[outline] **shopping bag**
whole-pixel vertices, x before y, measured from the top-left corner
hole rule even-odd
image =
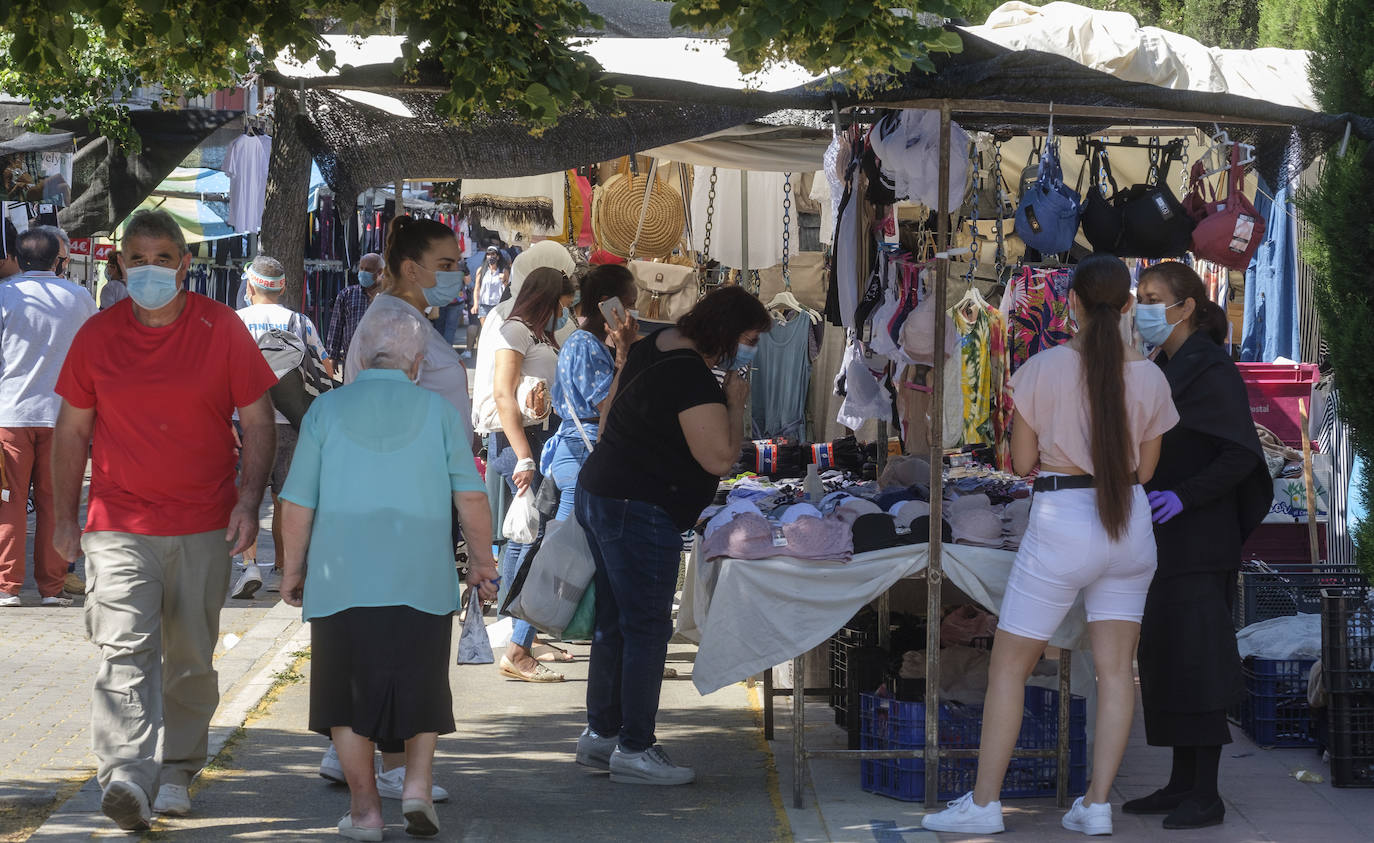
[[[582,597],[572,618],[560,637],[568,641],[592,640],[595,622],[595,584],[590,582]]]
[[[482,605],[479,589],[470,588],[467,611],[462,625],[458,649],[457,664],[490,664],[494,662],[494,655],[483,618]]]
[[[572,619],[595,573],[595,565],[583,527],[574,515],[564,520],[550,523],[539,545],[530,552],[521,571],[517,573],[501,612],[526,621],[540,630],[559,638]]]
[[[503,534],[507,539],[522,544],[532,544],[536,539],[540,522],[539,515],[534,503],[534,494],[530,487],[527,488],[514,498],[503,522]]]

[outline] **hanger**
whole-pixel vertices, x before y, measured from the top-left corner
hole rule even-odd
[[[770,311],[779,310],[791,310],[806,315],[813,324],[819,323],[821,317],[819,313],[801,304],[790,290],[783,290],[775,295],[766,305],[766,309]]]

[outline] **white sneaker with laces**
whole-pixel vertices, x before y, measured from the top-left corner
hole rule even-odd
[[[41,598],[41,605],[47,607],[69,607],[74,604],[72,599],[64,596],[51,596]]]
[[[972,834],[985,834],[1000,833],[1005,831],[1000,801],[994,801],[980,807],[973,800],[973,795],[971,791],[959,798],[948,803],[946,809],[937,813],[925,815],[922,820],[922,827],[928,830]]]
[[[17,595],[9,595],[0,591],[0,607],[18,607],[22,605],[21,598]]]
[[[1080,832],[1086,835],[1111,835],[1113,831],[1112,808],[1110,803],[1084,804],[1084,797],[1079,797],[1074,802],[1071,808],[1063,817],[1062,824],[1065,829]]]
[[[231,594],[233,599],[247,600],[252,598],[262,586],[262,578],[256,564],[246,564],[244,572],[234,584]]]
[[[162,784],[159,789],[152,808],[155,813],[176,816],[183,816],[189,814],[192,808],[188,788],[184,786],[171,784]]]
[[[618,745],[618,736],[604,737],[586,727],[577,741],[576,762],[584,766],[602,770],[610,770],[610,760]]]
[[[642,752],[634,753],[626,752],[618,744],[609,760],[610,780],[619,783],[672,786],[692,783],[695,777],[694,770],[690,767],[675,765],[661,746],[655,745]]]
[[[379,767],[376,774],[376,783],[379,795],[384,799],[402,800],[404,781],[406,769],[404,765],[386,772]],[[443,802],[449,799],[449,793],[443,788],[437,785],[432,785],[431,798],[433,802]]]

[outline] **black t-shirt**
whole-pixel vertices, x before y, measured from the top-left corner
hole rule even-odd
[[[618,390],[599,440],[579,475],[579,483],[588,491],[599,496],[653,503],[665,509],[680,531],[690,528],[713,498],[719,478],[704,469],[691,454],[677,414],[702,404],[725,403],[724,392],[699,354],[687,349],[664,351],[658,350],[658,331],[632,346],[620,377]]]

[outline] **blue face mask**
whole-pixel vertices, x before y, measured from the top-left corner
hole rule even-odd
[[[141,307],[147,310],[156,310],[166,305],[174,299],[178,291],[177,272],[175,268],[152,265],[127,267],[127,287],[131,299]]]
[[[548,333],[552,333],[563,328],[568,323],[568,312],[565,307],[557,314],[550,318],[547,328]]]
[[[752,365],[757,353],[757,346],[746,344],[742,342],[738,344],[731,368],[735,370],[747,369]]]
[[[359,285],[365,289],[372,287],[376,280],[374,273],[364,270],[359,270],[358,273]]]
[[[1178,323],[1169,323],[1167,317],[1167,310],[1179,306],[1184,302],[1180,301],[1167,306],[1162,303],[1148,304],[1138,304],[1134,307],[1136,328],[1142,338],[1152,346],[1162,346],[1170,337]]]
[[[431,306],[440,307],[446,306],[454,302],[462,292],[463,286],[463,273],[458,271],[436,271],[436,282],[433,287],[422,288],[426,302]]]

